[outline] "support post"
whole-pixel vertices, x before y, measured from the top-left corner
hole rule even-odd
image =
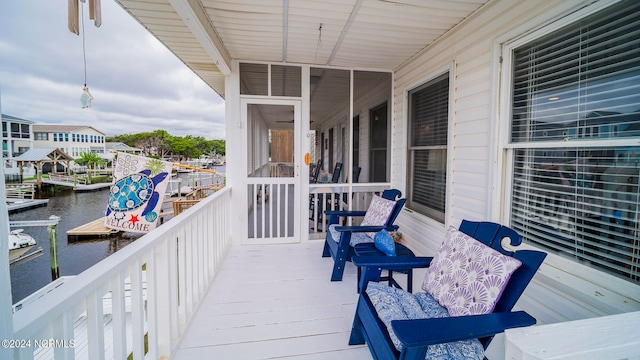
[[[2,201],[0,204],[0,231],[3,235],[0,239],[0,285],[3,289],[0,293],[0,340],[4,340],[13,339],[14,334],[13,329],[12,298],[9,259],[7,255],[9,251],[8,246],[8,241],[5,240],[10,231],[8,214],[6,202]],[[0,167],[0,196],[6,199],[5,178],[4,168]],[[14,350],[7,347],[0,347],[0,358],[5,359],[12,358]],[[0,161],[5,161],[0,152]]]
[[[58,279],[60,276],[59,270],[58,255],[57,229],[57,228],[57,223],[53,225],[47,225],[50,249],[50,261],[52,281]],[[59,216],[52,215],[48,218],[51,220],[59,220]]]
[[[42,168],[43,170],[42,163],[40,162],[34,163],[34,165],[36,169],[36,183],[38,187],[39,190],[41,190],[42,182],[43,182],[42,177]]]

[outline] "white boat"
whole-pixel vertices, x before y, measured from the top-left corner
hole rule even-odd
[[[8,241],[9,243],[9,261],[11,262],[16,259],[22,256],[36,245],[35,239],[29,235],[23,232],[23,229],[15,229],[9,233]]]

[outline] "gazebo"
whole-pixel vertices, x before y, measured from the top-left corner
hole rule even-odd
[[[36,148],[29,150],[16,158],[15,160],[20,168],[20,176],[22,182],[23,171],[24,165],[31,163],[35,165],[37,177],[37,183],[41,183],[42,169],[44,164],[48,163],[52,164],[52,168],[56,164],[61,164],[65,166],[68,174],[70,170],[70,162],[74,160],[74,158],[57,148]]]

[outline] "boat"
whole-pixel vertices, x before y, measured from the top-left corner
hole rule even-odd
[[[35,239],[31,236],[23,232],[23,229],[16,229],[11,231],[10,231],[8,239],[9,245],[9,261],[10,263],[19,258],[34,247],[36,243]]]

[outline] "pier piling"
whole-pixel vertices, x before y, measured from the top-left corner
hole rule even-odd
[[[60,276],[58,258],[58,252],[57,229],[57,221],[55,224],[51,224],[47,226],[50,246],[50,261],[52,281],[58,279]],[[58,216],[53,215],[48,219],[53,220],[59,220]]]

